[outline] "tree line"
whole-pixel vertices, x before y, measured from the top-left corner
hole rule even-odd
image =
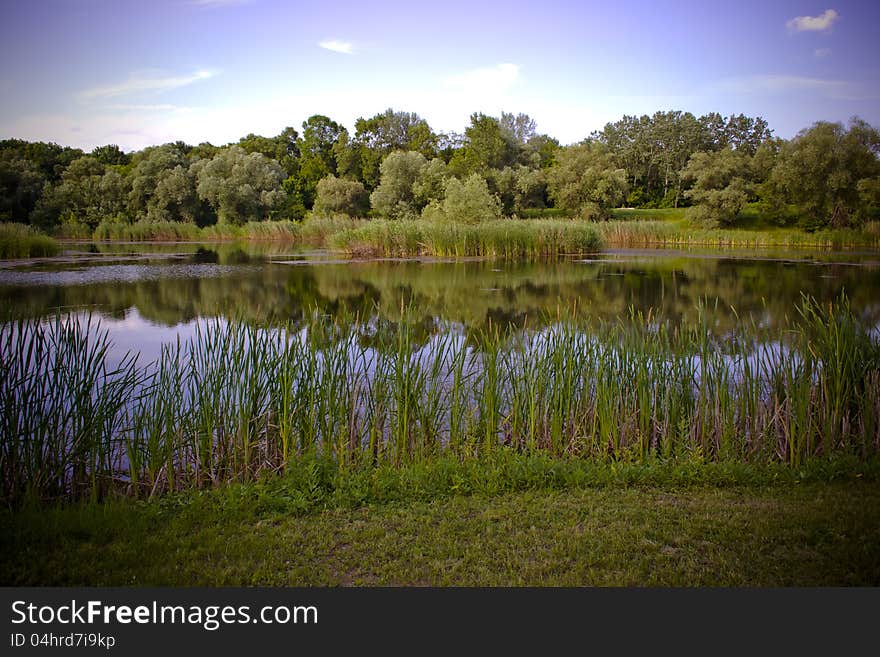
[[[475,112],[463,133],[437,133],[418,114],[390,110],[356,121],[354,134],[328,117],[315,114],[302,123],[301,132],[289,126],[272,138],[250,134],[229,145],[170,143],[128,153],[111,144],[86,152],[56,144],[9,139],[0,142],[0,221],[26,222],[50,231],[67,224],[95,227],[102,222],[189,222],[200,226],[272,219],[301,220],[309,214],[475,222],[491,218],[528,216],[550,210],[588,220],[606,219],[615,207],[687,207],[691,218],[706,226],[735,225],[747,203],[758,202],[762,213],[780,225],[798,223],[808,228],[854,226],[876,215],[880,200],[880,132],[856,117],[847,125],[820,121],[788,141],[775,137],[763,118],[712,113],[699,117],[680,111],[658,112],[651,116],[625,116],[575,144],[564,146],[549,135],[538,133],[535,121],[526,114],[502,113],[499,118]]]

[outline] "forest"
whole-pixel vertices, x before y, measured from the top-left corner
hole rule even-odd
[[[880,132],[856,116],[847,125],[820,121],[788,140],[776,137],[763,118],[713,113],[698,117],[684,111],[661,111],[649,116],[624,116],[576,144],[566,145],[539,131],[529,115],[502,112],[500,118],[474,112],[463,133],[436,133],[419,114],[391,110],[356,121],[354,134],[328,116],[312,115],[297,129],[288,126],[273,138],[251,134],[227,145],[170,143],[128,153],[111,143],[88,152],[58,144],[10,139],[0,141],[0,222],[24,223],[61,236],[90,235],[99,225],[180,222],[202,227],[270,220],[302,220],[311,215],[473,223],[506,217],[557,216],[593,220],[608,219],[613,208],[685,208],[695,227],[736,227],[747,204],[752,204],[770,225],[788,225],[808,229],[856,227],[877,216],[880,198]]]

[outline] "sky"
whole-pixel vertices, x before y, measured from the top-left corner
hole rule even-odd
[[[113,142],[128,151],[171,141],[228,143],[250,133],[273,136],[315,114],[324,114],[353,130],[355,120],[389,109],[419,113],[438,132],[463,132],[472,113],[527,112],[537,123],[538,130],[571,144],[623,116],[674,110],[764,116],[777,136],[788,138],[819,120],[846,122],[855,115],[880,128],[880,1],[656,0],[441,2],[226,0],[0,0],[0,137],[48,141],[87,149]]]

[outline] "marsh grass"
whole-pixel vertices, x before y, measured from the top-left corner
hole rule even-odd
[[[590,253],[599,250],[601,244],[593,225],[581,222],[550,220],[497,220],[474,224],[450,222],[374,220],[334,234],[330,238],[330,246],[356,256],[381,256],[396,257],[419,256],[462,257],[491,257],[507,259]]]
[[[305,459],[328,464],[341,473],[387,464],[393,467],[445,457],[463,460],[490,458],[498,450],[609,462],[643,463],[657,459],[694,462],[781,463],[797,469],[817,457],[847,454],[866,461],[880,452],[880,346],[854,315],[845,297],[827,307],[805,297],[780,335],[744,318],[730,334],[718,338],[711,331],[705,314],[690,324],[674,324],[656,316],[636,313],[614,322],[592,321],[561,311],[541,330],[492,326],[467,336],[454,326],[440,326],[425,344],[416,343],[413,311],[403,307],[398,321],[380,332],[372,321],[333,318],[314,312],[302,325],[265,328],[238,319],[202,322],[193,338],[165,346],[158,361],[142,367],[129,357],[111,367],[107,334],[88,320],[72,316],[45,323],[26,321],[4,323],[0,329],[3,442],[0,457],[4,500],[100,498],[112,492],[138,497],[252,481],[262,475],[289,472]]]
[[[0,259],[6,259],[55,256],[59,251],[60,247],[56,240],[27,225],[15,223],[0,223]]]
[[[96,241],[228,241],[232,240],[279,241],[293,242],[300,239],[301,225],[291,221],[277,221],[249,222],[239,226],[227,224],[219,224],[201,228],[195,224],[170,221],[156,222],[140,221],[132,223],[117,221],[104,221],[97,226],[91,236]]]
[[[634,218],[629,220],[621,220],[595,223],[595,228],[605,245],[628,248],[666,246],[673,247],[702,246],[722,248],[761,248],[765,247],[832,248],[836,249],[859,246],[880,247],[880,222],[868,222],[862,229],[828,229],[810,232],[794,228],[734,229],[708,229],[690,226],[687,222]]]

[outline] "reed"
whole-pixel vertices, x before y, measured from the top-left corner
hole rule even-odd
[[[543,257],[596,252],[600,248],[601,242],[593,225],[581,222],[550,220],[497,220],[474,224],[450,222],[372,220],[353,228],[343,230],[330,236],[329,242],[332,247],[354,256],[381,257],[437,256],[442,257],[488,257],[506,259],[529,257]]]
[[[60,248],[56,240],[27,225],[15,223],[0,223],[0,259],[40,257],[54,256],[59,252]]]
[[[98,225],[90,236],[97,241],[186,241],[197,242],[242,240],[295,242],[300,240],[301,225],[291,221],[281,220],[277,221],[248,222],[240,226],[228,224],[217,224],[203,228],[191,223],[168,221],[157,222],[141,221],[130,223],[119,221],[104,221]]]
[[[642,220],[632,219],[596,223],[595,228],[605,245],[628,248],[666,246],[671,247],[703,246],[721,248],[753,248],[776,247],[811,248],[842,248],[862,246],[871,247],[880,246],[880,222],[869,222],[861,229],[827,229],[811,232],[793,228],[780,228],[753,230],[739,229],[708,229],[689,226],[683,223],[660,220]]]
[[[425,343],[416,340],[414,311],[403,307],[398,320],[383,328],[357,318],[343,320],[313,313],[301,324],[265,328],[239,319],[202,321],[191,338],[166,345],[157,361],[141,367],[132,356],[112,363],[108,336],[90,318],[60,317],[51,322],[21,321],[0,324],[2,449],[0,463],[5,501],[99,498],[111,493],[142,497],[254,480],[264,474],[297,471],[302,461],[325,464],[310,474],[316,482],[382,464],[392,467],[439,458],[485,459],[504,451],[602,461],[645,463],[653,460],[750,463],[776,462],[799,469],[815,458],[846,454],[867,461],[880,453],[880,344],[855,315],[844,297],[826,307],[805,296],[780,334],[744,318],[723,340],[712,336],[705,312],[695,322],[675,324],[655,315],[634,313],[613,322],[592,321],[575,312],[560,311],[540,329],[489,326],[466,337],[452,326],[439,327]]]

